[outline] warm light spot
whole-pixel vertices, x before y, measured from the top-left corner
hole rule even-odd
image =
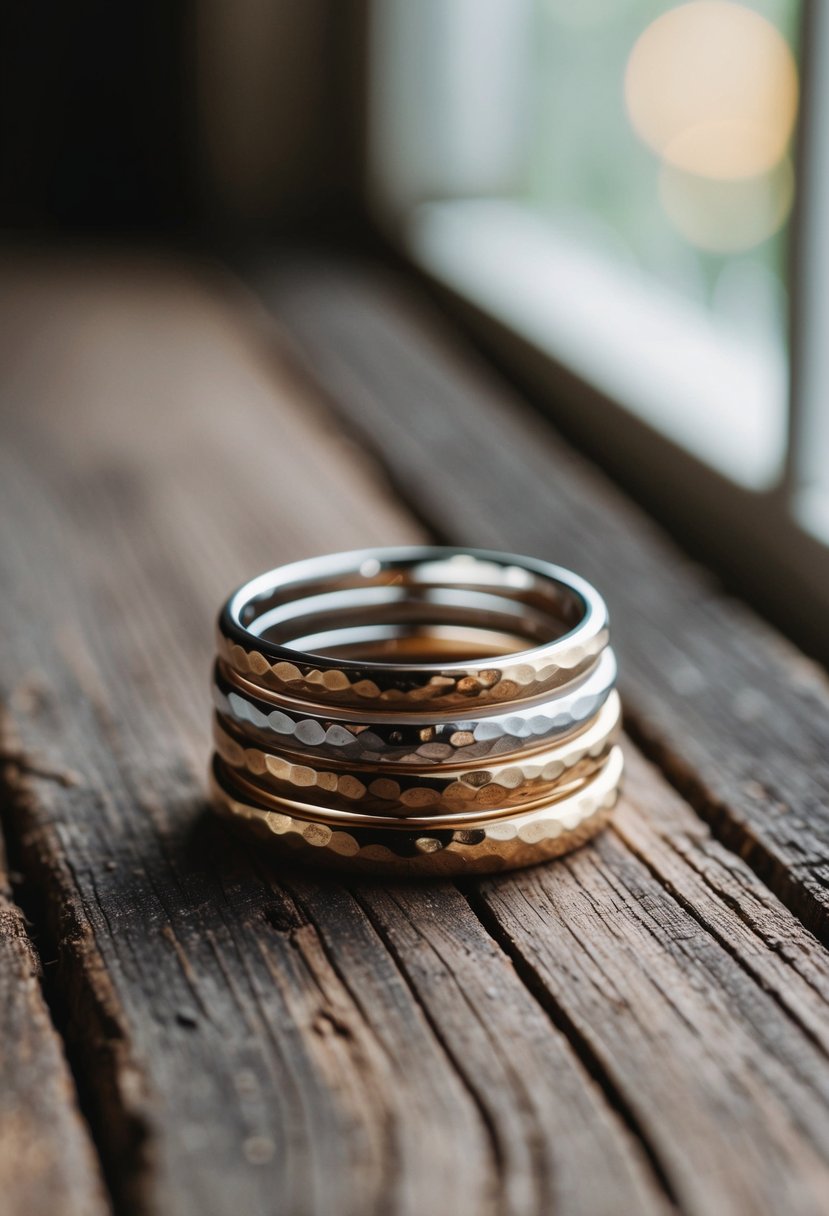
[[[794,126],[798,97],[797,69],[792,52],[782,35],[766,18],[740,4],[719,0],[695,0],[662,14],[645,29],[630,53],[625,78],[625,97],[630,120],[641,139],[670,164],[689,173],[721,180],[757,177],[774,167],[784,154]]]
[[[787,156],[771,173],[748,179],[716,180],[686,173],[667,162],[661,167],[659,182],[660,200],[673,225],[685,239],[700,249],[716,253],[734,253],[747,250],[766,240],[781,228],[791,208],[794,192],[794,176],[791,163]]]

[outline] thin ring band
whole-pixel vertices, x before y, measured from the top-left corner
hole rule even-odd
[[[391,815],[407,818],[416,814],[479,813],[498,807],[520,808],[523,804],[554,796],[559,788],[586,780],[602,765],[619,734],[621,710],[618,694],[614,690],[589,727],[552,748],[504,762],[481,763],[468,770],[430,768],[389,773],[380,765],[365,769],[310,756],[299,759],[274,751],[251,747],[246,733],[217,713],[214,718],[214,744],[225,763],[255,781],[266,781],[276,795],[290,800],[327,805],[364,814]]]
[[[574,673],[601,652],[609,639],[606,604],[588,582],[550,563],[484,550],[451,550],[427,547],[368,550],[313,559],[281,568],[248,582],[229,598],[219,618],[219,652],[230,667],[244,678],[288,695],[355,707],[416,704],[419,709],[445,708],[466,704],[506,704],[518,698],[534,697],[569,683]],[[483,661],[451,662],[439,665],[381,663],[304,653],[255,634],[256,622],[289,602],[356,588],[384,587],[393,584],[413,588],[466,589],[545,609],[562,623],[563,632],[542,644]]]
[[[269,840],[290,855],[327,866],[379,874],[446,876],[491,872],[538,863],[577,848],[604,826],[616,801],[623,765],[621,750],[615,747],[602,771],[584,788],[558,803],[523,814],[505,816],[470,827],[453,829],[359,826],[332,827],[311,818],[300,818],[285,811],[270,810],[237,796],[216,760],[211,771],[212,794],[218,810],[234,824],[242,825]]]
[[[538,751],[585,725],[603,707],[617,678],[615,657],[609,645],[603,652],[593,672],[549,701],[521,702],[500,712],[492,710],[477,717],[453,717],[441,720],[418,713],[390,719],[378,713],[346,714],[339,708],[332,711],[270,698],[222,670],[218,662],[214,672],[214,708],[267,743],[278,741],[280,750],[289,750],[292,754],[342,757],[368,763],[457,764],[490,757]]]
[[[406,814],[386,814],[336,806],[333,801],[312,803],[306,800],[287,797],[280,794],[264,779],[252,776],[228,764],[217,751],[216,762],[228,783],[240,797],[248,797],[254,802],[275,810],[286,810],[297,818],[330,824],[369,827],[435,829],[476,827],[493,820],[510,817],[552,805],[584,788],[595,776],[607,761],[611,748],[603,762],[595,766],[589,776],[564,782],[553,791],[533,800],[526,800],[519,806],[501,804],[484,810],[432,812],[426,815]]]
[[[283,797],[276,793],[264,782],[256,780],[227,765],[220,755],[214,755],[215,771],[229,790],[238,797],[259,806],[263,810],[289,814],[296,819],[336,827],[426,831],[465,830],[478,829],[497,821],[516,818],[552,809],[593,783],[607,766],[616,748],[612,747],[604,761],[589,778],[574,782],[552,795],[546,795],[517,807],[499,806],[482,811],[406,816],[368,814],[349,809],[340,809],[329,803],[315,804]]]

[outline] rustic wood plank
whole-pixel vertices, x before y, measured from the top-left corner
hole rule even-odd
[[[357,897],[324,881],[288,881],[228,837],[205,808],[203,778],[209,746],[207,682],[214,610],[231,584],[254,570],[304,552],[420,535],[304,392],[255,351],[226,302],[160,269],[69,267],[61,274],[6,271],[0,309],[4,318],[0,584],[7,621],[0,689],[25,758],[8,776],[9,816],[28,877],[46,902],[71,1040],[117,1205],[127,1211],[177,1213],[282,1212],[540,1212],[552,1195],[560,1212],[663,1212],[665,1195],[642,1148],[587,1072],[564,1033],[551,1024],[454,889],[441,885],[408,897],[412,925],[442,923],[452,943],[456,983],[429,1007],[401,964],[391,933],[401,931],[401,911],[380,915]],[[464,1031],[471,979],[497,995],[480,1005],[477,1026]]]
[[[2,1211],[10,1216],[61,1211],[68,1216],[104,1216],[109,1210],[94,1150],[78,1107],[74,1085],[63,1051],[63,1045],[50,1020],[40,982],[41,964],[28,934],[22,912],[13,900],[0,844],[0,1191]],[[14,764],[11,740],[3,740],[4,764]]]
[[[549,427],[464,346],[406,285],[356,264],[306,261],[263,278],[263,292],[340,414],[379,458],[411,507],[436,534],[450,541],[534,552],[578,569],[604,588],[612,609],[630,726],[667,773],[708,819],[718,836],[743,857],[816,934],[829,942],[829,688],[825,675],[747,609],[727,597],[707,575],[684,559],[663,533],[597,471],[556,438]]]
[[[628,1117],[649,1147],[682,1211],[735,1213],[824,1210],[829,1192],[826,1165],[829,1142],[826,1012],[828,991],[826,951],[736,858],[711,837],[679,797],[654,782],[652,769],[630,748],[626,795],[614,830],[552,871],[547,866],[483,884],[473,903],[541,1002],[571,1033],[626,1105]]]
[[[630,746],[628,788],[615,828],[596,845],[557,865],[466,886],[466,896],[553,1021],[578,1045],[585,1062],[642,1139],[680,1210],[694,1212],[822,1212],[829,1189],[827,1119],[829,1096],[828,970],[826,951],[738,858],[711,837],[710,831]],[[485,1108],[497,1107],[517,1079],[531,1110],[550,1101],[549,1047],[535,1012],[483,1050],[468,1050],[488,1029],[477,1024],[476,1012],[500,997],[485,941],[462,909],[439,904],[430,915],[417,885],[359,887],[356,892],[461,1069],[465,1066]],[[328,892],[311,883],[302,896],[319,901],[319,915],[340,915]],[[534,1168],[544,1178],[544,1157],[552,1145],[543,1143]],[[580,1198],[589,1212],[595,1201],[582,1180]]]
[[[348,884],[283,867],[229,837],[204,806],[203,777],[209,744],[207,678],[214,609],[230,584],[256,569],[315,549],[418,538],[422,533],[309,394],[262,346],[253,346],[241,302],[159,269],[67,269],[63,275],[5,274],[0,471],[0,598],[11,627],[3,641],[0,693],[23,750],[5,786],[13,807],[6,817],[28,875],[46,904],[74,1052],[118,1207],[137,1213],[316,1212],[591,1213],[810,1214],[824,1210],[829,1185],[827,953],[740,858],[721,845],[678,794],[630,748],[631,780],[616,830],[562,864],[469,886]]]
[[[311,880],[300,883],[283,878],[315,921],[337,940],[342,965],[360,988],[371,978],[364,968],[362,942],[343,937],[342,926],[349,923],[349,908],[355,899],[388,949],[415,1000],[445,1046],[454,1067],[464,1079],[490,1133],[499,1176],[498,1210],[509,1212],[618,1212],[620,1202],[634,1202],[636,1211],[668,1210],[654,1189],[642,1186],[643,1157],[640,1145],[618,1141],[612,1134],[611,1109],[598,1088],[587,1082],[581,1068],[575,1071],[572,1047],[517,977],[514,968],[486,931],[462,894],[448,885],[362,883],[346,892]],[[457,1152],[452,1125],[443,1124],[443,1133],[451,1137],[447,1151]],[[613,1156],[594,1174],[600,1156],[609,1150]]]

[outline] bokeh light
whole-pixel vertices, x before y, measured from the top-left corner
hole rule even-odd
[[[666,162],[661,166],[659,177],[660,200],[675,229],[690,243],[707,252],[725,254],[746,251],[765,241],[781,228],[791,208],[794,192],[794,175],[790,158],[784,157],[770,173],[754,178],[720,180],[687,173]]]
[[[669,165],[701,177],[726,180],[755,177],[772,169],[783,158],[794,127],[798,101],[797,65],[785,39],[767,19],[744,5],[723,0],[695,0],[662,14],[647,27],[633,47],[626,69],[625,96],[630,119],[639,137]]]

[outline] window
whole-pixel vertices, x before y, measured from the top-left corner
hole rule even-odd
[[[734,512],[755,509],[754,530],[774,531],[786,554],[806,534],[829,540],[829,406],[821,401],[827,379],[820,317],[829,320],[829,248],[819,195],[829,176],[829,91],[808,61],[829,62],[829,14],[806,0],[691,0],[679,5],[649,0],[387,0],[374,0],[372,26],[371,138],[374,199],[385,222],[423,268],[549,360],[550,369],[561,368],[666,440],[665,461],[678,449],[733,488]],[[690,510],[711,479],[682,485]]]

